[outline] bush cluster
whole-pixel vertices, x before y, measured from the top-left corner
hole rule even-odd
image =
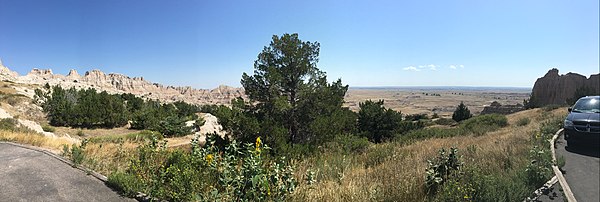
[[[51,87],[47,86],[47,93],[36,88],[36,102],[40,104],[47,115],[50,125],[55,126],[64,126],[90,128],[102,127],[107,128],[121,127],[131,121],[131,127],[135,129],[144,129],[157,131],[167,136],[179,136],[189,134],[191,129],[185,125],[185,121],[197,119],[195,113],[199,111],[199,107],[182,102],[176,102],[169,104],[161,104],[157,101],[149,100],[144,100],[131,94],[109,94],[105,91],[98,93],[94,88],[77,90],[76,88],[64,89],[59,86]]]
[[[228,144],[222,149],[218,146],[213,138],[210,138],[204,146],[200,146],[196,138],[192,143],[191,153],[179,150],[169,151],[155,139],[151,142],[139,148],[136,157],[132,159],[129,168],[124,172],[116,172],[110,175],[108,181],[109,185],[119,190],[126,195],[133,196],[140,192],[147,193],[152,198],[163,199],[171,201],[262,201],[285,200],[286,196],[296,188],[297,184],[296,180],[293,176],[293,168],[285,163],[270,160],[266,154],[270,148],[262,143],[261,139],[257,137],[256,142],[242,145],[234,141]]]

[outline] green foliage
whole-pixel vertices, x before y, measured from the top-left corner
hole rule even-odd
[[[539,146],[535,145],[529,152],[529,159],[531,159],[530,165],[529,163],[526,168],[527,180],[528,184],[532,185],[535,187],[539,187],[543,185],[553,174],[552,167],[552,161],[550,151],[546,146]]]
[[[363,103],[359,103],[360,109],[358,116],[358,129],[361,135],[368,138],[371,142],[379,143],[384,140],[392,138],[395,134],[396,129],[400,128],[400,124],[402,120],[401,114],[391,109],[387,109],[383,106],[384,102],[382,99],[376,102],[370,101],[372,100],[368,100]]]
[[[459,122],[471,118],[472,116],[469,109],[465,106],[463,102],[461,102],[453,113],[452,118],[454,121]]]
[[[532,192],[530,187],[528,187],[522,179],[523,173],[511,171],[505,174],[500,173],[486,174],[481,168],[470,166],[463,166],[463,171],[460,176],[452,178],[440,187],[439,191],[433,201],[521,201]]]
[[[70,150],[68,145],[63,145],[63,151],[62,155],[68,158],[73,162],[74,166],[80,165],[85,159],[86,158],[85,151],[88,141],[89,143],[88,139],[83,139],[85,140],[82,140],[80,145],[74,144],[70,147]]]
[[[323,152],[332,152],[348,154],[357,153],[361,153],[365,151],[369,147],[370,143],[366,137],[361,137],[351,134],[344,134],[335,136],[333,140],[329,142],[325,143]]]
[[[42,127],[43,131],[48,132],[55,132],[56,129],[53,127],[49,125],[42,125]]]
[[[109,175],[106,183],[108,186],[120,191],[123,195],[133,197],[137,195],[138,191],[142,190],[143,189],[143,185],[140,181],[139,179],[132,175],[121,172],[115,172],[110,175]]]
[[[524,118],[520,118],[517,122],[517,124],[516,122],[517,126],[525,126],[529,124],[531,120],[529,118],[525,117]]]
[[[200,146],[196,138],[192,143],[192,152],[176,151],[169,151],[155,139],[150,143],[139,148],[137,157],[132,160],[128,169],[124,172],[117,172],[110,175],[108,184],[130,197],[139,191],[147,193],[152,197],[172,201],[260,201],[285,200],[286,196],[296,188],[297,183],[293,175],[293,168],[283,163],[267,160],[264,155],[270,149],[257,137],[255,144],[247,144],[243,146],[234,141],[221,150],[210,137],[205,146]]]
[[[90,89],[76,90],[75,88],[65,89],[58,86],[53,86],[51,92],[44,92],[40,90],[36,90],[36,103],[40,103],[51,125],[56,126],[61,126],[84,127],[88,128],[97,127],[104,127],[109,128],[122,126],[127,123],[127,113],[124,102],[119,95],[111,95],[106,92],[97,93],[95,89]]]
[[[428,115],[426,114],[408,114],[410,115],[406,115],[405,118],[406,121],[417,121],[425,119],[429,119]],[[436,115],[438,114],[433,114]]]
[[[343,100],[348,87],[339,80],[328,84],[325,72],[320,71],[317,67],[320,45],[316,42],[301,41],[296,34],[285,34],[281,36],[273,36],[271,43],[262,50],[254,64],[254,72],[251,76],[245,73],[242,76],[241,82],[249,99],[248,102],[234,101],[231,111],[219,107],[203,106],[201,110],[214,111],[219,120],[232,135],[243,142],[250,142],[260,134],[264,137],[266,142],[273,146],[276,153],[284,153],[288,151],[301,151],[297,147],[308,149],[329,140],[336,135],[355,130],[355,125],[351,122],[352,113],[342,108]],[[327,129],[326,125],[333,126]]]
[[[146,101],[131,94],[112,95],[104,91],[99,93],[94,89],[87,89],[77,90],[74,88],[64,89],[59,86],[55,86],[45,91],[36,88],[35,102],[41,105],[51,125],[56,126],[64,126],[90,128],[102,127],[109,128],[120,127],[126,125],[131,119],[131,128],[136,129],[145,129],[158,131],[168,136],[180,136],[190,134],[191,128],[185,126],[185,121],[190,120],[194,120],[198,118],[195,113],[201,109],[197,106],[188,104],[184,102],[175,102],[171,104],[161,104],[157,101],[150,100]]]
[[[3,118],[1,119],[0,120],[0,130],[12,131],[13,132],[32,133],[38,133],[30,129],[20,125],[17,119],[11,118]]]
[[[153,139],[163,140],[163,136],[159,133],[151,131],[145,130],[137,133],[132,133],[124,135],[105,135],[92,137],[88,139],[90,143],[122,143],[126,141],[133,142],[143,142],[150,141]]]
[[[288,143],[295,143],[302,126],[300,118],[302,114],[299,110],[302,104],[316,89],[312,90],[310,89],[316,87],[315,82],[320,80],[325,77],[323,72],[319,71],[316,64],[318,62],[319,50],[319,43],[304,42],[299,39],[297,34],[285,34],[280,37],[274,35],[269,46],[265,47],[258,57],[254,64],[254,75],[243,74],[241,82],[250,100],[258,103],[255,107],[262,111],[266,117],[272,119],[289,130]]]
[[[4,119],[0,119],[0,129],[3,130],[13,131],[17,128],[18,124],[17,120],[12,118],[2,118]]]
[[[463,163],[458,155],[458,149],[454,148],[450,148],[449,151],[442,149],[438,152],[438,156],[434,158],[427,161],[428,166],[427,167],[425,175],[425,187],[427,191],[430,195],[434,195],[438,190],[439,187],[452,178],[456,178],[461,174],[460,170],[463,164]]]
[[[495,130],[501,127],[504,127],[508,125],[508,120],[504,115],[496,114],[485,114],[487,115],[482,115],[466,120],[461,123],[461,127],[469,131],[473,134],[477,136],[485,134],[487,132]]]
[[[404,134],[396,136],[394,139],[395,141],[407,144],[420,140],[432,138],[444,138],[457,136],[476,135],[474,136],[482,135],[490,131],[498,130],[496,129],[507,126],[508,122],[505,116],[497,114],[488,114],[474,117],[463,122],[456,127],[450,128],[426,128],[422,129],[412,130]]]
[[[433,198],[434,201],[521,201],[543,185],[553,175],[551,166],[553,165],[549,146],[548,142],[556,131],[561,119],[559,117],[542,124],[538,131],[532,133],[530,138],[531,148],[527,156],[528,162],[521,163],[503,168],[502,172],[489,172],[489,168],[478,165],[464,165],[459,174],[450,176],[443,185],[437,187],[438,192]],[[507,154],[509,161],[513,161],[511,155]],[[475,153],[474,148],[466,150]],[[561,164],[560,159],[558,164]]]
[[[132,160],[128,169],[124,172],[115,172],[109,176],[109,185],[129,196],[141,191],[155,198],[171,201],[278,201],[285,200],[287,195],[295,190],[297,183],[293,175],[293,168],[285,163],[269,160],[265,155],[270,148],[262,143],[259,137],[254,144],[241,145],[233,141],[222,149],[215,144],[210,137],[205,146],[200,146],[196,138],[192,143],[191,153],[179,150],[170,151],[165,148],[164,144],[160,145],[156,139],[138,149],[137,157]]]
[[[254,115],[253,111],[250,110],[250,105],[241,98],[237,98],[232,100],[232,104],[231,108],[222,105],[211,109],[211,113],[217,117],[220,124],[222,125],[223,129],[229,133],[235,139],[242,142],[251,142],[257,138],[260,130],[261,130],[261,125],[259,125],[258,119]]]
[[[205,122],[204,118],[200,117],[199,117],[195,120],[194,125],[194,126],[198,131],[205,123]]]
[[[540,131],[542,134],[551,136],[555,134],[562,126],[563,122],[564,119],[561,117],[554,117],[547,121],[543,122],[540,128]]]
[[[170,137],[184,136],[191,133],[192,128],[188,126],[186,126],[185,120],[179,117],[175,116],[167,116],[165,119],[161,120],[156,128],[152,128],[155,130],[159,132],[165,136]]]

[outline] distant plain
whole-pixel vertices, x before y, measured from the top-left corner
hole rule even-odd
[[[455,87],[451,86],[429,87],[425,87],[351,87],[346,94],[344,106],[348,107],[354,111],[358,111],[360,102],[367,100],[384,100],[384,106],[406,114],[427,114],[431,116],[435,113],[443,117],[450,117],[457,106],[462,101],[470,109],[472,114],[479,114],[485,106],[490,105],[494,100],[503,105],[509,105],[522,104],[524,99],[528,99],[531,92],[531,88],[508,87]]]

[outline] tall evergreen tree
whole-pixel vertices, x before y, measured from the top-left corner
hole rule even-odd
[[[253,113],[263,124],[262,133],[270,134],[273,139],[282,138],[281,129],[287,130],[287,143],[291,144],[313,140],[315,135],[309,127],[311,122],[315,120],[317,116],[325,116],[340,108],[348,86],[342,85],[340,80],[328,85],[325,73],[317,68],[320,45],[316,42],[302,41],[298,38],[298,34],[285,34],[280,37],[276,35],[272,37],[272,41],[269,46],[264,47],[254,64],[254,75],[243,73],[241,82],[251,102]]]
[[[453,113],[452,118],[454,121],[458,122],[471,118],[472,116],[469,109],[465,106],[463,102],[461,102]]]

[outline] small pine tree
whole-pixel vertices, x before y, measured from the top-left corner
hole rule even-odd
[[[469,109],[465,106],[463,102],[461,102],[458,106],[454,112],[452,116],[452,119],[457,122],[471,118],[472,116]]]

